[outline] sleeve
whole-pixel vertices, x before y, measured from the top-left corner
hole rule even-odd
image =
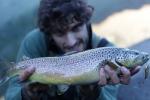
[[[17,62],[23,60],[25,58],[34,58],[39,57],[46,56],[48,51],[47,52],[47,47],[45,42],[45,38],[43,34],[38,31],[33,31],[28,34],[27,35],[22,42],[17,56]]]
[[[117,100],[118,90],[118,89],[120,85],[107,85],[101,88],[101,93],[98,100]]]
[[[14,77],[9,80],[8,88],[4,97],[5,99],[6,100],[22,100],[21,93],[21,84],[19,84],[18,77]]]

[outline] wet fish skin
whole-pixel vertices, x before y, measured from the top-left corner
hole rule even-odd
[[[131,69],[136,66],[143,66],[150,58],[149,59],[149,54],[143,52],[127,49],[123,48],[111,47],[101,47],[103,48],[98,48],[89,50],[82,52],[77,53],[70,55],[58,57],[44,57],[31,59],[19,62],[9,72],[9,76],[13,76],[19,74],[25,69],[31,66],[34,66],[36,69],[35,73],[30,77],[30,80],[42,83],[49,84],[85,84],[95,82],[99,80],[99,68],[103,66],[99,66],[101,65],[105,65],[103,62],[108,60],[113,62],[116,61],[118,62],[129,69]]]

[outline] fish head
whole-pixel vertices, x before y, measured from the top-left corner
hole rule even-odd
[[[119,53],[121,54],[118,54],[115,60],[119,65],[124,66],[130,69],[134,68],[135,67],[144,65],[147,61],[148,63],[149,58],[150,60],[150,55],[148,53],[142,52],[135,50],[125,49],[120,52]]]

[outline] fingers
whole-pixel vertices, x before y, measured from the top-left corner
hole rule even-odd
[[[123,67],[120,68],[121,75],[119,77],[118,74],[115,70],[110,67],[111,66],[106,65],[105,67],[101,68],[100,67],[99,76],[100,78],[98,84],[102,86],[106,85],[107,84],[113,84],[111,85],[115,84],[113,85],[120,83],[125,84],[129,84],[131,76],[131,74],[129,70],[127,68]]]
[[[33,92],[41,91],[45,91],[49,88],[48,85],[44,84],[43,84],[36,82],[37,83],[28,84],[27,89]]]
[[[105,68],[106,73],[108,73],[108,75],[111,81],[109,81],[113,84],[116,84],[120,82],[119,78],[115,70],[111,68],[111,67],[106,65]]]
[[[136,73],[140,71],[141,67],[142,66],[139,66],[135,67],[135,68],[131,70],[131,76],[135,75]]]
[[[35,100],[39,100],[40,97],[41,99],[41,95],[46,94],[47,94],[49,89],[50,89],[49,86],[49,85],[42,84],[37,82],[33,83],[29,83],[24,85],[22,89],[22,96],[24,99],[22,100],[31,100],[29,99]],[[42,100],[44,100],[43,98]]]
[[[35,71],[35,67],[30,67],[26,69],[20,74],[19,79],[21,80],[19,81],[24,81],[28,79]]]
[[[98,84],[102,86],[108,84],[112,83],[110,84],[116,84],[120,82],[120,81],[115,70],[110,67],[106,65],[104,68],[100,68],[99,78],[100,77]]]
[[[98,84],[102,86],[107,84],[106,75],[105,70],[104,72],[104,68],[100,68],[99,76],[100,78]]]
[[[125,84],[129,84],[131,78],[131,74],[129,70],[127,68],[123,67],[120,68],[122,69],[120,69],[122,74],[120,78],[120,83]]]

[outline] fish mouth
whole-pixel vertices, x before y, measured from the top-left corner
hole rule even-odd
[[[146,54],[147,55],[143,55],[143,60],[145,63],[150,60],[150,55]]]
[[[137,61],[141,59],[142,63],[143,64],[144,64],[150,60],[150,55],[145,53],[143,53],[143,54],[137,57],[136,59]]]
[[[133,64],[131,65],[136,66],[142,66],[146,64],[150,59],[150,55],[147,53],[143,52],[141,53],[138,55],[136,55],[138,56],[134,58],[136,59],[133,59]]]

